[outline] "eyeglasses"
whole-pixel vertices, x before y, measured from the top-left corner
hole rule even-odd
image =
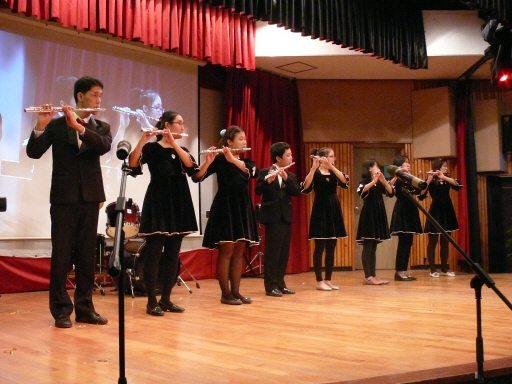
[[[177,122],[172,122],[172,124],[177,124],[181,126],[185,126],[185,123],[182,121],[175,121]]]
[[[164,111],[164,109],[162,105],[158,105],[156,106],[152,106],[149,108],[162,112]]]

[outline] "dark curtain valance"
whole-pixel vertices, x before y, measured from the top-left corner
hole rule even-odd
[[[420,9],[413,0],[272,0],[203,0],[213,6],[220,6],[257,19],[281,26],[303,35],[321,39],[347,48],[356,49],[394,62],[413,69],[427,68],[427,55],[422,14]]]

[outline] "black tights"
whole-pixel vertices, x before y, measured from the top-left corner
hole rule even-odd
[[[325,280],[331,280],[334,263],[334,253],[336,245],[337,239],[315,239],[315,248],[313,256],[313,261],[314,269],[317,281],[322,281],[322,256],[325,248],[326,253],[325,256]]]
[[[427,255],[429,263],[430,272],[432,273],[436,272],[435,257],[435,250],[437,243],[440,237],[440,247],[441,267],[441,271],[445,274],[448,270],[449,244],[449,241],[444,236],[437,234],[429,234],[428,236]],[[450,236],[452,234],[448,233]]]
[[[377,240],[369,239],[364,239],[363,241],[362,262],[365,275],[365,278],[375,277],[376,273],[376,249],[379,242]]]
[[[413,233],[398,233],[398,243],[396,256],[395,271],[407,271],[410,256],[411,248],[413,244]]]
[[[244,263],[243,253],[246,247],[246,242],[227,242],[219,244],[219,254],[217,262],[217,276],[221,290],[222,296],[229,299],[232,299],[231,295],[237,298],[241,298],[242,296],[239,292],[240,285]]]
[[[172,289],[176,283],[179,269],[179,254],[183,237],[179,235],[170,236],[160,235],[151,235],[146,237],[146,243],[143,250],[144,262],[144,280],[148,297],[148,305],[152,308],[157,305],[156,292],[156,286],[158,275],[159,263],[162,253],[162,249],[164,249],[163,253],[162,268],[161,274],[163,287],[162,288],[161,301],[170,305],[170,297]]]

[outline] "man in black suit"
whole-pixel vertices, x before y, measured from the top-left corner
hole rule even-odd
[[[74,296],[75,321],[93,324],[107,324],[108,320],[96,313],[92,301],[92,294],[94,286],[94,268],[99,206],[105,199],[100,162],[100,156],[110,151],[112,138],[109,125],[91,116],[98,112],[77,111],[71,106],[62,106],[63,117],[52,119],[56,112],[39,113],[36,125],[28,141],[26,151],[30,158],[38,159],[52,146],[53,165],[50,204],[52,249],[49,298],[50,310],[55,320],[55,327],[68,328],[72,326],[70,316],[73,311],[73,303],[66,290],[67,276],[72,252],[74,251],[74,258],[76,285]],[[74,93],[77,108],[100,108],[103,89],[101,81],[92,77],[82,77],[75,82]],[[51,104],[44,104],[43,108],[51,108]]]
[[[292,165],[293,158],[289,144],[282,142],[277,142],[272,145],[270,150],[273,163],[272,167],[261,170],[257,182],[255,193],[262,196],[260,215],[260,222],[265,225],[265,247],[264,280],[266,295],[280,298],[283,294],[295,294],[294,290],[287,288],[284,279],[289,258],[292,222],[292,206],[291,197],[300,195],[300,188],[295,175],[282,168]]]

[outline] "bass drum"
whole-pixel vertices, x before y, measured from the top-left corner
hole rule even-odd
[[[140,219],[140,213],[138,205],[134,203],[132,199],[128,199],[128,200],[125,204],[125,210],[123,227],[122,227],[125,234],[125,239],[136,237],[139,231]],[[117,214],[116,209],[116,202],[111,202],[113,203],[108,204],[105,210],[107,217],[106,230],[106,234],[110,237],[115,237],[116,223]]]
[[[145,239],[134,239],[126,242],[124,246],[125,252],[125,264],[128,270],[127,275],[129,279],[127,286],[128,290],[133,286],[133,291],[142,294],[146,294],[146,288],[144,282],[144,273],[143,275],[145,252],[144,253]]]
[[[125,265],[129,273],[127,273],[128,278],[131,279],[131,286],[129,280],[126,285],[129,290],[132,285],[134,294],[136,292],[141,295],[146,295],[146,287],[144,279],[144,264],[146,256],[145,239],[137,238],[126,242],[124,247],[125,251]],[[160,258],[158,278],[157,279],[155,292],[158,296],[162,291],[162,282],[161,271],[163,270],[162,265],[164,259],[163,254]]]

